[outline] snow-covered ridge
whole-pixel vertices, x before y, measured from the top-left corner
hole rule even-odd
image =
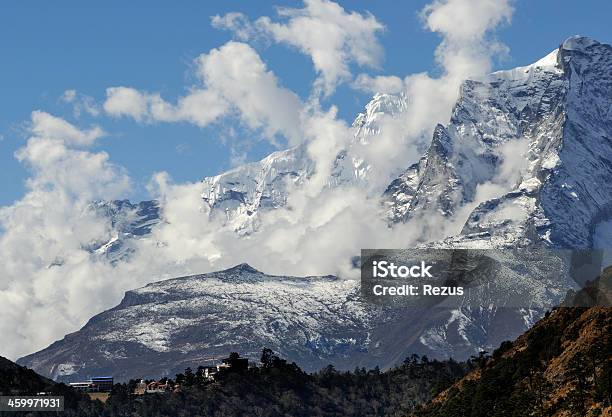
[[[431,212],[447,218],[464,217],[465,227],[456,229],[463,234],[488,233],[478,220],[486,216],[488,225],[498,225],[499,214],[483,214],[482,209],[489,208],[504,213],[529,218],[530,225],[519,226],[523,238],[530,229],[528,242],[537,234],[540,241],[554,240],[551,215],[556,199],[572,205],[578,200],[594,204],[584,226],[593,218],[605,217],[607,199],[604,195],[609,174],[610,102],[610,46],[577,35],[564,41],[561,46],[533,64],[492,74],[464,82],[449,124],[436,126],[430,147],[420,160],[395,179],[391,179],[383,199],[390,222],[402,222]],[[259,214],[285,206],[291,189],[302,186],[313,174],[315,166],[303,144],[291,149],[275,152],[260,161],[247,164],[215,176],[206,178],[200,183],[204,213],[240,235],[248,235],[259,229]],[[402,95],[377,94],[353,122],[355,144],[366,145],[380,133],[381,124],[387,117],[400,117],[406,110],[406,98]],[[348,158],[348,149],[337,154],[327,187],[366,186],[370,169],[360,160]],[[123,232],[100,244],[99,251],[114,251],[122,241]],[[580,160],[598,155],[597,170],[580,169]],[[520,237],[516,235],[494,241],[511,245]],[[528,161],[525,167],[509,166],[521,157]],[[588,246],[590,237],[582,236],[576,244]],[[522,193],[519,198],[503,197],[507,193]],[[503,199],[504,203],[486,203],[494,199]],[[598,196],[593,202],[586,189]],[[563,174],[565,166],[576,172]],[[562,175],[570,175],[572,180],[562,181]],[[588,183],[605,185],[592,188]],[[566,151],[576,144],[575,152]],[[507,176],[519,172],[515,179]],[[552,179],[558,182],[551,189]],[[562,214],[559,209],[554,209],[555,214]]]
[[[511,80],[524,80],[539,71],[542,71],[558,73],[562,72],[558,61],[559,49],[556,49],[547,55],[530,65],[519,67],[509,70],[505,70],[497,71],[475,80],[486,82],[491,82]]]
[[[562,43],[560,47],[533,64],[464,81],[449,123],[435,128],[431,145],[422,158],[390,183],[382,197],[390,223],[405,222],[420,216],[440,216],[458,223],[453,236],[439,235],[437,245],[500,246],[527,245],[534,242],[567,247],[591,247],[592,223],[606,221],[610,216],[610,147],[611,127],[610,46],[582,37],[572,37]],[[316,168],[303,145],[274,153],[261,160],[203,180],[201,184],[204,213],[240,235],[248,235],[259,229],[259,214],[285,206],[291,189],[304,185]],[[387,117],[400,117],[406,110],[406,98],[402,95],[377,94],[353,123],[355,144],[365,145],[380,132],[381,124]],[[337,154],[327,187],[366,186],[369,169],[364,162],[347,157],[347,149]],[[98,246],[97,252],[116,252],[132,234],[121,231]],[[122,218],[121,210],[110,210],[110,215]],[[145,217],[145,221],[155,224],[159,219]]]
[[[582,37],[572,37],[562,43],[560,47],[532,64],[464,82],[449,124],[436,126],[430,147],[421,159],[389,184],[383,198],[390,223],[401,222],[429,213],[458,220],[457,237],[438,236],[454,246],[461,240],[472,245],[502,245],[527,244],[535,240],[553,244],[590,246],[589,221],[605,221],[609,179],[610,97],[610,46]],[[291,149],[275,152],[263,159],[203,180],[200,187],[205,214],[241,235],[248,235],[259,229],[259,214],[285,206],[291,189],[299,187],[312,176],[315,166],[303,144]],[[400,117],[406,110],[406,96],[377,93],[353,123],[355,144],[365,145],[380,132],[380,123],[389,117]],[[337,155],[327,187],[366,186],[369,169],[362,161],[349,158],[345,149]],[[565,235],[555,231],[557,215],[567,219],[579,214],[571,211],[564,214],[558,205],[574,205],[579,200],[590,205],[578,239],[567,238],[577,233],[567,229],[573,223],[566,220]],[[99,245],[99,252],[113,252],[124,240],[120,234]],[[599,168],[580,168],[587,158]],[[525,167],[518,163],[522,157],[526,162]]]
[[[212,177],[205,178],[202,182],[202,198],[209,216],[222,220],[222,224],[229,226],[240,234],[249,234],[258,228],[258,212],[277,208],[285,206],[289,188],[299,186],[311,176],[314,170],[314,165],[307,155],[306,150],[302,145],[288,150],[275,152],[262,160],[239,167],[225,173]]]
[[[365,107],[365,112],[358,114],[354,121],[352,126],[356,129],[355,134],[356,140],[362,143],[367,143],[368,138],[381,132],[379,122],[381,118],[388,117],[398,117],[407,110],[407,106],[406,97],[402,94],[398,95],[386,94],[376,94],[372,99]]]
[[[43,374],[62,380],[69,380],[99,372],[113,374],[116,379],[127,379],[136,375],[149,376],[172,375],[188,366],[210,362],[227,354],[227,348],[256,359],[264,345],[288,357],[300,360],[307,368],[316,369],[326,365],[329,357],[341,362],[367,349],[373,326],[386,317],[380,315],[380,308],[360,303],[358,282],[329,276],[309,277],[269,276],[243,263],[227,270],[157,282],[127,293],[118,306],[94,317],[78,332],[68,335],[45,350],[20,360]]]
[[[307,145],[301,145],[287,150],[275,152],[260,161],[247,164],[218,175],[206,178],[202,182],[202,198],[209,215],[218,219],[241,235],[249,234],[258,229],[258,213],[285,206],[290,189],[300,186],[313,175],[316,166],[308,154]],[[368,140],[380,132],[380,119],[387,117],[396,117],[406,110],[405,97],[386,94],[378,94],[365,106],[365,111],[357,116],[353,124],[354,134],[353,144],[367,144]],[[363,161],[347,158],[347,148],[337,154],[327,186],[332,187],[351,185],[358,185],[367,181],[368,168],[363,165]]]
[[[490,199],[503,197],[504,193],[527,190],[536,195],[542,186],[544,171],[553,171],[557,164],[562,164],[560,151],[566,139],[560,139],[567,131],[566,120],[576,113],[572,110],[577,103],[567,100],[567,94],[580,83],[570,68],[586,65],[591,61],[600,68],[597,80],[592,79],[594,85],[604,86],[610,62],[600,62],[601,58],[609,61],[608,46],[587,38],[571,37],[555,50],[530,65],[493,73],[464,83],[449,125],[436,127],[430,148],[419,162],[410,167],[390,184],[383,196],[391,222],[402,222],[430,211],[449,218],[459,213],[467,219],[470,210]],[[204,179],[202,196],[211,216],[217,216],[240,234],[249,234],[258,229],[258,213],[285,206],[290,187],[298,187],[312,175],[314,166],[304,146],[272,154],[261,161],[243,166],[217,176]],[[378,94],[365,106],[365,110],[354,120],[355,143],[366,144],[380,133],[380,123],[387,117],[400,117],[406,110],[406,97],[401,95]],[[369,170],[360,160],[348,160],[346,150],[338,154],[328,183],[330,187],[366,184]],[[505,212],[523,212],[524,216],[538,217],[540,225],[550,222],[542,208],[526,196],[501,206]],[[500,167],[521,149],[512,149],[512,143],[525,142],[527,165],[520,178],[505,178]],[[602,104],[598,123],[605,125],[607,97],[603,90],[593,105]],[[568,182],[562,188],[564,192],[576,193]],[[503,241],[513,245],[514,237],[509,236]],[[475,216],[470,216],[468,224],[473,225]],[[541,232],[541,238],[547,241],[546,232]],[[471,233],[468,226],[463,233]]]

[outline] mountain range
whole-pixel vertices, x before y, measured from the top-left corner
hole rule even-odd
[[[609,225],[612,218],[612,46],[579,36],[567,39],[556,50],[531,65],[464,81],[448,124],[436,126],[431,143],[419,161],[390,179],[388,186],[380,190],[381,212],[391,226],[418,220],[430,226],[432,238],[420,242],[422,248],[506,248],[591,249],[612,247]],[[270,276],[243,264],[228,270],[158,282],[127,293],[119,305],[92,318],[83,328],[41,351],[18,360],[41,374],[62,380],[79,378],[102,372],[122,378],[138,375],[164,375],[236,349],[248,356],[267,346],[309,371],[331,363],[339,367],[372,366],[390,367],[411,353],[462,359],[513,338],[527,329],[550,308],[561,301],[570,284],[561,277],[527,296],[526,308],[507,308],[498,304],[477,302],[440,309],[425,315],[416,310],[371,305],[361,301],[358,282],[331,276],[307,277]],[[313,175],[315,165],[302,145],[201,181],[204,215],[217,219],[243,237],[260,232],[260,215],[287,205],[288,187],[301,186]],[[163,218],[163,209],[155,202],[132,203],[123,201],[93,203],[91,208],[112,219],[116,233],[107,241],[91,244],[92,256],[108,257],[113,263],[130,256],[136,240],[148,235]],[[407,108],[405,95],[378,94],[353,123],[355,135],[350,147],[376,140],[385,119],[401,117]],[[370,167],[346,149],[336,155],[327,187],[368,186]],[[440,235],[435,218],[459,220],[458,234]],[[511,285],[531,286],[518,278]]]

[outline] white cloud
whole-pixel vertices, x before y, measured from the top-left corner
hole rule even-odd
[[[176,105],[167,102],[157,93],[142,92],[130,87],[111,87],[106,90],[107,97],[104,103],[104,109],[107,114],[116,117],[126,116],[140,122],[173,122],[186,121],[203,127],[215,121],[227,112],[228,108],[227,103],[213,91],[200,89],[195,89],[185,96],[180,98]]]
[[[436,0],[422,9],[422,15],[427,26],[431,31],[441,33],[447,42],[467,43],[481,43],[483,34],[504,22],[509,22],[512,16],[513,10],[508,0]]]
[[[64,92],[60,98],[60,100],[61,100],[67,103],[73,103],[76,98],[77,94],[76,90],[72,89],[71,89],[64,91]]]
[[[503,23],[510,21],[513,11],[508,0],[437,0],[424,8],[420,13],[426,28],[442,35],[442,40],[435,52],[435,57],[443,72],[437,78],[425,73],[407,75],[403,80],[401,89],[407,98],[408,106],[403,118],[403,130],[411,141],[428,141],[434,128],[437,123],[444,123],[449,119],[452,108],[458,97],[460,84],[466,79],[486,74],[491,71],[493,57],[507,52],[507,47],[491,38],[491,32]],[[367,75],[360,75],[352,86],[356,88],[372,92],[378,88],[383,92],[396,92],[400,87],[400,78],[395,76],[385,76],[371,77]]]
[[[305,0],[303,9],[279,8],[278,13],[281,21],[277,22],[266,16],[262,17],[251,23],[245,16],[235,12],[222,16],[214,16],[211,21],[214,27],[227,29],[233,31],[239,39],[245,40],[262,37],[294,47],[310,57],[319,76],[315,84],[316,90],[329,96],[338,84],[351,79],[350,64],[354,63],[360,66],[379,67],[383,57],[383,50],[377,39],[377,34],[386,28],[373,15],[346,11],[337,3],[326,0]]]
[[[3,344],[3,354],[11,357],[42,347],[58,335],[72,330],[82,324],[83,314],[92,314],[106,306],[106,292],[114,292],[114,283],[107,280],[111,276],[104,266],[89,261],[89,254],[82,248],[108,233],[109,226],[86,209],[92,201],[99,198],[115,198],[123,195],[129,190],[129,180],[123,171],[112,165],[105,152],[91,153],[81,148],[92,144],[101,134],[101,129],[80,130],[68,122],[43,112],[32,112],[31,135],[24,147],[17,152],[16,157],[31,168],[32,175],[27,182],[28,189],[25,196],[10,206],[0,208],[0,302],[5,310],[0,325],[0,332],[10,343]]]
[[[140,122],[144,117],[150,117],[152,105],[156,96],[152,96],[148,94],[144,94],[135,89],[126,87],[111,87],[106,89],[107,98],[103,106],[105,111],[112,116],[118,117],[123,116],[129,116]]]
[[[240,117],[250,128],[257,129],[262,128],[270,137],[281,133],[292,143],[298,143],[300,139],[299,135],[300,115],[302,104],[297,95],[288,89],[281,87],[279,82],[275,75],[268,69],[255,50],[245,43],[235,42],[229,42],[220,48],[211,50],[210,53],[201,55],[197,60],[199,74],[208,89],[214,91],[238,111]]]
[[[239,12],[230,12],[222,16],[216,15],[211,17],[211,23],[214,28],[229,30],[233,32],[236,38],[242,41],[247,41],[252,40],[258,37],[259,33],[257,29],[245,15]]]
[[[73,115],[77,118],[81,116],[84,112],[94,117],[99,115],[101,111],[99,106],[92,97],[85,95],[81,94],[74,89],[70,89],[65,91],[60,97],[60,101],[67,103],[72,105],[73,111]]]
[[[432,31],[441,34],[443,38],[441,45],[437,48],[436,55],[438,61],[443,67],[448,75],[452,75],[462,79],[475,75],[489,72],[491,67],[491,56],[497,53],[502,53],[506,51],[506,47],[499,43],[487,38],[487,34],[502,23],[510,22],[513,10],[508,0],[437,0],[423,9],[421,14],[427,28]]]
[[[403,81],[400,77],[394,76],[377,76],[373,77],[366,74],[360,74],[352,84],[352,88],[372,94],[380,93],[387,94],[394,94],[401,93],[405,87]]]
[[[204,127],[224,116],[236,114],[245,125],[252,129],[262,129],[269,139],[273,142],[276,135],[283,135],[292,143],[299,142],[299,121],[302,104],[296,94],[281,86],[275,75],[268,69],[255,50],[246,44],[238,42],[229,42],[219,48],[212,49],[208,54],[201,54],[196,60],[197,74],[202,83],[200,87],[193,87],[189,93],[179,99],[176,105],[166,102],[159,94],[143,92],[127,87],[112,87],[107,89],[107,98],[104,104],[105,111],[114,117],[127,116],[139,121],[146,122],[158,121],[165,122],[186,121]]]
[[[97,139],[104,134],[100,127],[94,127],[88,130],[80,130],[71,124],[62,119],[41,111],[34,111],[31,116],[32,122],[31,129],[34,134],[36,139],[45,138],[52,140],[74,145],[87,146],[91,145]]]
[[[435,58],[442,71],[440,76],[434,77],[426,73],[410,74],[403,79],[401,91],[406,98],[406,109],[399,118],[387,117],[379,121],[380,135],[368,146],[355,148],[354,152],[357,157],[369,162],[373,168],[373,184],[379,186],[389,180],[389,176],[399,169],[407,167],[430,142],[434,127],[439,123],[445,123],[449,120],[452,109],[458,98],[460,85],[467,78],[481,76],[491,71],[491,61],[494,56],[505,51],[505,47],[492,38],[492,31],[501,24],[510,21],[513,10],[508,1],[484,0],[438,0],[423,8],[421,15],[426,28],[442,35],[442,40],[435,52]],[[471,210],[481,201],[508,189],[508,185],[499,178],[481,186],[474,202],[470,203],[452,219],[433,217],[411,221],[415,232],[420,233],[425,240],[455,233],[459,230]],[[398,89],[400,78],[393,76],[372,77],[362,74],[352,86],[364,89]]]

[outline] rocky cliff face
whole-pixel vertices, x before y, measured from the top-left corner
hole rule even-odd
[[[423,158],[392,183],[386,193],[390,217],[395,221],[404,221],[417,216],[427,216],[438,213],[445,217],[463,215],[467,218],[459,235],[444,239],[432,246],[459,247],[515,247],[538,243],[557,248],[592,248],[593,235],[599,224],[610,218],[612,162],[612,48],[587,38],[574,37],[565,41],[558,49],[534,64],[507,71],[500,71],[478,80],[468,80],[462,86],[461,95],[448,125],[436,128],[431,146]]]

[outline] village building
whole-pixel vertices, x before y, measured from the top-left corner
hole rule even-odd
[[[203,367],[203,369],[204,377],[209,380],[214,380],[214,376],[219,370],[219,365],[215,365],[217,366],[207,366]]]
[[[135,395],[142,395],[146,393],[147,385],[145,381],[141,379],[136,385],[134,392]]]
[[[249,366],[249,362],[247,358],[241,358],[237,355],[231,355],[227,358],[222,360],[222,362],[212,366],[202,366],[197,369],[202,371],[202,376],[209,381],[214,381],[216,375],[221,371],[227,369],[231,369],[237,371],[242,371],[247,370]],[[180,384],[170,384],[168,378],[164,378],[159,381],[146,382],[143,378],[136,385],[133,392],[134,395],[140,395],[156,393],[164,393],[174,391],[178,391],[180,388]]]
[[[75,382],[69,383],[69,386],[79,391],[86,392],[111,392],[114,384],[114,379],[110,376],[103,377],[92,377],[89,381]]]
[[[148,383],[142,379],[136,384],[133,394],[138,395],[150,394],[157,393],[164,393],[169,392],[175,390],[176,386],[170,383],[166,378],[164,382],[158,381],[152,381]]]

